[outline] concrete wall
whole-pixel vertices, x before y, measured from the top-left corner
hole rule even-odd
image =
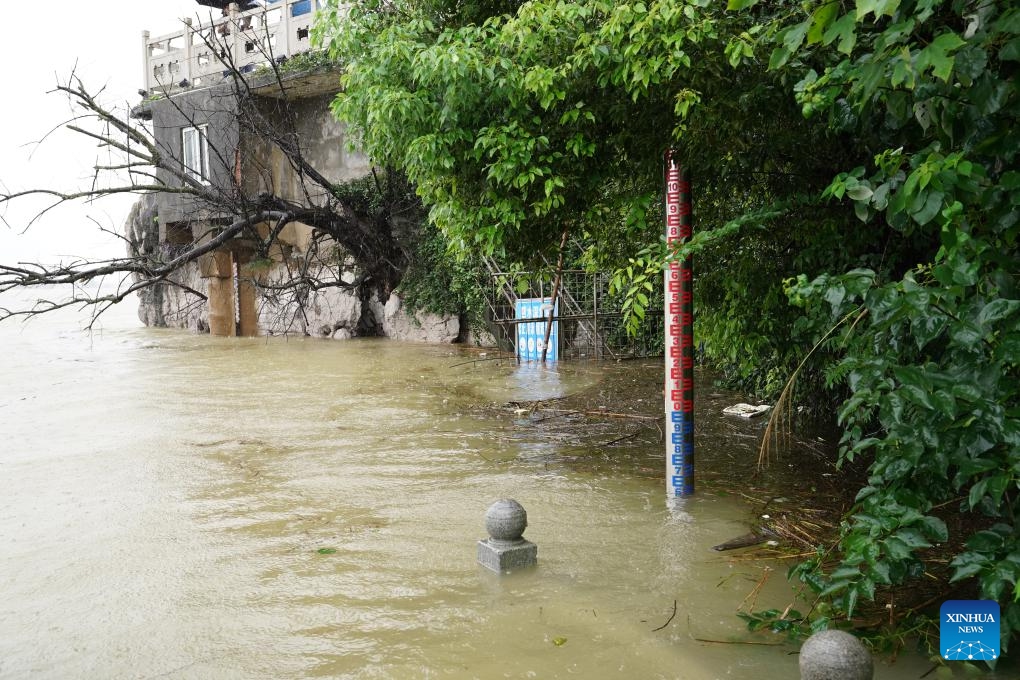
[[[272,287],[312,261],[336,269],[336,256],[327,242],[311,247],[312,229],[297,222],[285,227],[269,254],[269,262],[259,262],[254,270],[247,266],[253,255],[252,243],[232,242],[180,271],[180,282],[209,297],[207,302],[174,286],[159,284],[141,294],[140,317],[148,325],[181,327],[223,335],[298,333],[322,337],[347,338],[357,335],[381,335],[427,342],[455,342],[462,334],[458,319],[421,315],[411,320],[395,296],[385,305],[368,290],[332,288],[315,291],[274,291]],[[326,203],[326,191],[300,174],[288,158],[263,132],[248,131],[239,116],[239,103],[228,84],[175,94],[171,99],[154,100],[139,108],[151,118],[157,142],[169,157],[182,158],[182,128],[207,124],[210,159],[210,188],[229,198],[235,194],[235,182],[239,177],[242,193],[250,198],[264,192],[298,203]],[[334,118],[328,108],[339,79],[335,73],[321,73],[292,82],[289,98],[274,98],[272,86],[257,87],[253,101],[260,127],[271,126],[273,137],[295,139],[309,164],[334,184],[359,178],[372,171],[366,155],[348,149],[345,126]],[[129,220],[127,232],[153,260],[166,261],[216,225],[232,218],[190,198],[166,193],[142,199]],[[257,225],[263,239],[272,226]],[[235,300],[241,309],[240,321],[234,319]],[[175,181],[165,171],[160,178],[171,184]]]
[[[363,153],[348,151],[345,126],[331,114],[329,104],[333,96],[332,92],[299,99],[283,100],[266,96],[255,99],[259,111],[271,123],[280,135],[294,136],[304,158],[332,182],[337,183],[362,177],[371,171],[371,163]],[[302,202],[306,200],[306,190],[313,201],[325,199],[325,191],[299,174],[282,151],[268,140],[258,135],[246,134],[241,141],[244,161],[242,173],[242,184],[246,193],[256,195],[261,192],[269,192],[290,200]]]
[[[226,196],[232,195],[233,178],[240,148],[240,136],[237,116],[238,102],[228,85],[212,87],[179,93],[170,98],[159,99],[146,103],[145,108],[150,115],[156,142],[166,156],[183,161],[182,132],[183,128],[207,125],[209,157],[210,187]],[[158,202],[160,221],[164,226],[180,222],[193,222],[197,220],[210,220],[225,217],[221,213],[191,197],[185,197],[169,193],[159,194]],[[157,176],[170,186],[180,185],[181,181],[161,170]],[[166,240],[167,234],[161,233],[162,240]]]

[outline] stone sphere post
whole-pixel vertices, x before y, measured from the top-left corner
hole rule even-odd
[[[852,634],[838,630],[825,630],[814,634],[804,643],[800,651],[799,662],[801,680],[872,680],[874,672],[873,661],[870,653],[861,641]]]
[[[527,513],[521,504],[512,499],[501,499],[491,505],[485,514],[485,525],[489,537],[478,541],[477,558],[478,562],[490,570],[501,573],[532,566],[537,562],[537,545],[521,538],[527,525]]]

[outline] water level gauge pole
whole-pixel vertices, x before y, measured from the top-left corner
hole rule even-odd
[[[693,283],[692,260],[690,255],[681,261],[671,260],[664,272],[665,298],[665,405],[666,427],[667,493],[676,496],[687,496],[694,493],[694,369],[693,320]],[[679,164],[674,150],[667,150],[664,155],[666,240],[669,248],[674,250],[690,239],[692,234],[690,186],[686,171]]]

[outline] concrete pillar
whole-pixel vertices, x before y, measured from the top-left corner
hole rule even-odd
[[[233,258],[231,253],[227,251],[221,251],[212,253],[212,267],[209,273],[208,297],[209,325],[211,335],[231,337],[236,336],[234,284],[233,268]]]
[[[185,25],[184,30],[184,67],[182,71],[182,77],[193,85],[194,81],[192,68],[193,56],[193,31],[191,18],[186,18],[183,20]]]
[[[151,51],[149,45],[150,32],[146,30],[142,32],[143,50],[143,62],[144,75],[143,86],[148,92],[152,87],[152,75],[150,63],[150,59]]]
[[[238,3],[232,1],[227,8],[229,19],[228,23],[230,34],[228,39],[230,44],[234,68],[240,69],[242,65],[241,60],[243,56],[243,48],[244,40],[241,35],[240,24],[238,17],[240,10]]]
[[[239,264],[238,269],[237,289],[238,301],[238,335],[244,337],[256,337],[259,331],[256,298],[256,291],[252,273]],[[249,258],[244,258],[246,264]]]
[[[281,17],[277,29],[277,38],[276,45],[277,53],[275,56],[283,55],[289,57],[293,55],[291,47],[291,31],[290,27],[291,19],[291,0],[284,0],[281,4]]]

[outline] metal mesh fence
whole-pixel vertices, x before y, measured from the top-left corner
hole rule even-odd
[[[589,272],[581,270],[565,270],[562,275],[554,319],[558,324],[558,353],[560,358],[602,360],[659,355],[663,350],[663,319],[661,297],[649,301],[648,312],[637,335],[633,337],[628,335],[623,325],[622,296],[609,294],[610,275],[605,272]],[[496,271],[490,267],[491,281],[488,296],[490,312],[500,346],[508,350],[516,350],[519,324],[546,321],[542,317],[515,318],[518,300],[549,298],[552,294],[554,285],[550,273]]]

